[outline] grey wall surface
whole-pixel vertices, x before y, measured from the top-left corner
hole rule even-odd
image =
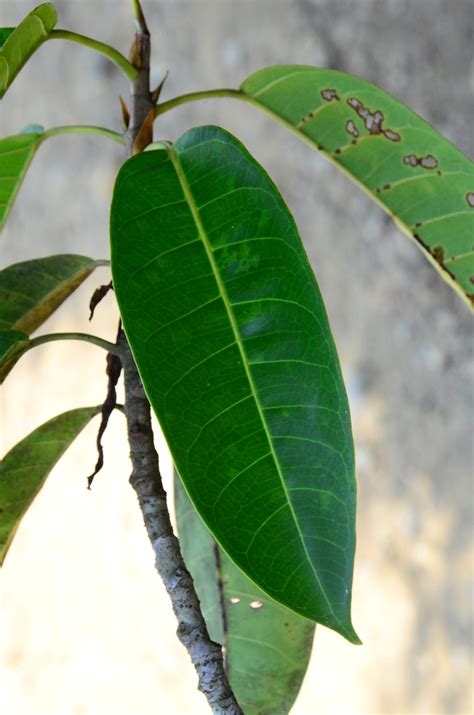
[[[443,282],[419,251],[357,187],[328,163],[253,108],[225,99],[185,106],[157,120],[154,136],[173,140],[193,124],[216,123],[235,133],[269,171],[293,211],[326,301],[349,392],[357,449],[359,494],[358,541],[354,594],[354,622],[366,645],[356,650],[319,628],[311,670],[294,713],[456,714],[471,712],[472,566],[472,492],[473,342],[472,319],[463,303]],[[469,155],[473,154],[472,118],[474,5],[467,0],[143,0],[154,41],[154,82],[170,71],[162,98],[198,89],[238,85],[249,73],[267,65],[288,62],[332,67],[365,77],[402,99]],[[41,148],[29,172],[2,240],[1,266],[57,252],[74,252],[101,258],[108,254],[108,207],[115,174],[122,160],[120,147],[99,138],[74,136],[52,139]],[[42,47],[15,82],[0,108],[0,135],[14,133],[32,121],[49,126],[72,123],[100,124],[120,130],[118,94],[126,96],[127,87],[119,72],[105,59],[83,48],[55,40]],[[99,699],[83,703],[74,684],[56,701],[45,700],[35,680],[45,668],[61,691],[60,674],[45,649],[38,663],[27,649],[32,633],[20,627],[2,655],[5,680],[10,681],[11,713],[47,715],[53,712],[148,714],[156,711],[139,693],[112,705],[101,682]],[[44,365],[46,351],[25,367],[14,387],[4,389],[2,421],[15,426],[5,433],[5,447],[40,422],[46,389],[50,403],[72,408],[71,396],[93,391],[98,402],[104,389],[100,358],[97,373],[84,388],[84,365],[69,364],[65,384]],[[126,0],[56,0],[61,26],[92,35],[127,51],[131,36],[130,10]],[[85,306],[98,278],[60,314],[73,330],[83,325]],[[29,2],[0,0],[0,24],[14,24],[34,6]],[[100,325],[111,337],[115,329],[115,310],[104,306]],[[141,520],[132,498],[124,508],[138,530]],[[130,633],[131,680],[141,678],[133,654],[134,638]],[[82,661],[75,660],[72,681],[83,680]],[[111,692],[121,675],[108,664]],[[12,660],[13,643],[27,655]],[[186,712],[206,712],[200,700]],[[192,672],[187,699],[194,697]],[[96,638],[102,637],[97,614]]]

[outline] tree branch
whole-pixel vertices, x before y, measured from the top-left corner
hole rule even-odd
[[[199,677],[199,688],[206,697],[213,713],[217,715],[242,715],[242,711],[233,695],[225,670],[221,646],[210,639],[192,578],[185,565],[178,540],[173,531],[159,467],[159,460],[154,444],[150,407],[124,333],[120,331],[118,338],[125,383],[125,412],[132,465],[130,483],[136,492],[146,528],[156,556],[156,568],[162,579],[171,600],[173,609],[178,621],[177,635],[189,654]],[[138,77],[132,82],[130,101],[130,124],[124,135],[128,156],[143,148],[143,135],[139,148],[135,141],[154,106],[150,92],[149,77],[150,37],[142,15],[141,29],[137,32],[132,50],[136,63],[140,68]],[[141,13],[139,3],[135,1],[134,6]],[[152,141],[152,130],[151,126],[148,144]]]

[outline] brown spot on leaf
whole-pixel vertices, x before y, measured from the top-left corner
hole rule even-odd
[[[334,153],[334,154],[338,155],[341,154],[341,149],[339,148],[335,150]]]
[[[436,246],[435,248],[431,248],[430,246],[425,243],[418,233],[414,232],[412,235],[420,244],[437,262],[450,277],[454,281],[456,281],[456,278],[452,272],[445,266],[444,261],[444,250],[442,246]]]
[[[420,164],[423,168],[430,169],[434,169],[438,167],[438,162],[436,158],[430,154],[426,156],[421,158],[420,163]]]
[[[466,195],[466,200],[469,206],[473,208],[474,208],[474,192],[468,192]]]
[[[324,100],[329,102],[334,100],[339,101],[340,99],[335,89],[323,89],[321,92],[321,96],[322,96]]]
[[[474,284],[474,275],[469,277],[469,282],[472,284]]]
[[[415,225],[416,227],[420,227],[422,226],[422,222],[416,222]]]
[[[383,131],[384,136],[391,141],[395,142],[399,142],[401,139],[400,134],[390,129],[387,129]]]
[[[391,129],[383,129],[384,113],[378,109],[371,112],[369,108],[364,106],[360,100],[354,97],[347,99],[348,104],[364,121],[365,127],[371,135],[378,135],[383,134],[388,139],[392,141],[400,141],[400,135]]]
[[[302,126],[303,125],[309,121],[315,116],[315,112],[313,111],[311,111],[301,119],[298,126]]]
[[[359,136],[359,132],[353,120],[348,120],[345,127],[347,132],[353,136],[353,137],[357,137]]]
[[[411,154],[403,157],[403,162],[408,165],[415,167],[418,163],[418,159],[415,155]]]
[[[355,98],[350,98],[347,100],[347,104],[352,108],[356,110],[360,108],[362,106],[361,101]]]
[[[426,156],[422,157],[418,157],[414,154],[410,154],[403,157],[403,162],[408,165],[413,167],[420,166],[426,169],[434,169],[439,166],[438,161],[434,156],[430,154]]]
[[[440,246],[438,246],[433,249],[432,254],[436,261],[443,267],[444,267],[444,249]]]

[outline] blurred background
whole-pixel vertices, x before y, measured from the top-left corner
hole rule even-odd
[[[292,715],[439,715],[472,713],[472,588],[473,342],[472,319],[464,304],[445,284],[417,249],[356,186],[318,155],[254,108],[225,99],[184,106],[156,121],[155,137],[173,140],[193,124],[216,123],[235,133],[272,175],[295,216],[326,301],[348,389],[355,433],[359,484],[358,533],[353,605],[354,623],[365,644],[355,648],[331,631],[318,627],[312,662]],[[209,712],[188,657],[176,639],[174,616],[156,573],[135,497],[127,482],[130,469],[122,414],[114,414],[104,440],[106,464],[88,493],[85,478],[94,467],[97,419],[83,432],[53,472],[21,526],[0,575],[0,709],[7,715],[201,715]],[[248,74],[266,65],[289,62],[331,67],[358,74],[382,86],[416,110],[469,155],[473,154],[472,116],[474,4],[466,0],[142,0],[153,37],[153,82],[170,72],[162,98],[209,87],[237,86]],[[108,208],[115,175],[123,158],[120,146],[101,138],[75,135],[48,140],[34,159],[2,238],[1,266],[58,252],[108,258]],[[127,97],[127,83],[109,61],[78,45],[58,41],[45,44],[13,84],[0,108],[0,136],[15,133],[32,121],[48,127],[71,123],[101,124],[120,130],[119,94]],[[50,417],[73,407],[100,403],[105,395],[104,352],[80,343],[57,343],[36,349],[20,361],[3,388],[1,407],[1,453]],[[129,0],[56,0],[60,26],[98,38],[128,52],[133,30]],[[108,268],[97,270],[40,331],[90,331],[113,340],[118,318],[112,294],[101,303],[89,325],[87,304],[95,287],[110,280]],[[0,0],[0,25],[15,25],[37,3]],[[169,475],[170,460],[159,436],[163,470]]]

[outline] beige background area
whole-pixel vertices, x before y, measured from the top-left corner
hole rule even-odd
[[[359,488],[358,543],[354,590],[354,622],[365,644],[356,648],[325,628],[318,628],[313,659],[293,715],[466,715],[472,711],[472,428],[473,402],[472,321],[465,306],[444,284],[421,254],[346,177],[254,109],[225,99],[186,106],[156,122],[156,137],[173,139],[195,123],[217,123],[233,131],[268,169],[293,211],[325,297],[348,386],[356,438]],[[84,431],[50,477],[20,529],[0,577],[0,710],[7,715],[200,715],[208,712],[186,654],[174,636],[175,621],[157,576],[135,499],[127,482],[129,467],[122,415],[115,414],[105,439],[106,465],[89,493],[84,482],[93,465],[96,422]],[[143,0],[154,39],[154,81],[170,70],[164,97],[208,87],[234,86],[260,66],[289,62],[336,67],[368,78],[400,97],[472,156],[473,4],[468,0]],[[52,139],[39,149],[2,239],[1,265],[64,251],[106,258],[108,209],[114,177],[122,159],[120,146],[96,137],[69,136]],[[120,73],[103,58],[83,48],[56,41],[43,46],[16,81],[0,107],[0,135],[14,133],[32,121],[51,126],[70,123],[96,123],[120,129],[118,95],[128,92]],[[10,375],[2,394],[2,452],[49,417],[74,406],[100,403],[105,391],[104,356],[98,348],[70,343],[44,346],[27,355]],[[127,52],[132,30],[128,0],[56,0],[61,26],[101,38]],[[41,330],[89,330],[112,339],[118,316],[110,294],[100,306],[91,326],[87,321],[89,297],[96,286],[108,280],[108,269],[99,269]],[[34,2],[0,0],[0,24],[14,24]],[[169,474],[169,459],[161,442],[163,467]]]

